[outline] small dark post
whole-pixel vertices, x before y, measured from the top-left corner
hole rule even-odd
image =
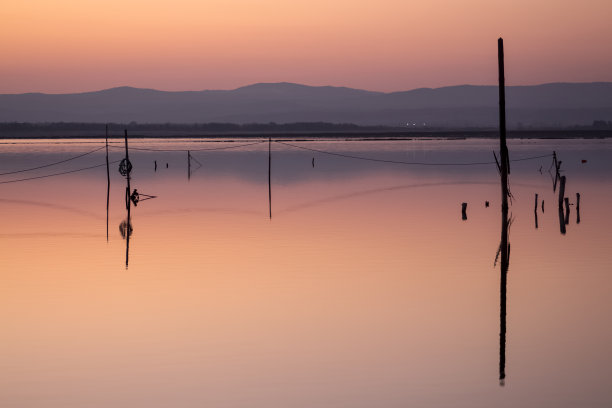
[[[576,223],[579,224],[580,222],[580,193],[576,193],[576,210],[577,214]]]
[[[271,220],[272,215],[271,210],[271,137],[269,137],[269,145],[268,166],[268,177],[269,197],[269,217]]]
[[[125,155],[126,161],[129,161],[128,141],[128,136],[127,129],[124,129],[125,147]]]
[[[558,204],[559,208],[562,208],[564,200],[565,186],[566,182],[566,178],[565,176],[561,176],[560,179],[560,187],[558,200]]]
[[[564,216],[563,207],[559,205],[558,212],[560,229],[560,233],[563,235],[567,234],[566,233],[566,226]]]
[[[466,211],[467,207],[467,203],[463,202],[462,205],[462,220],[467,220],[467,216]]]
[[[108,125],[106,125],[105,130],[105,135],[106,157],[107,180],[107,191],[106,214],[106,229],[107,243],[109,239],[109,233],[108,229],[109,225],[109,207],[110,185],[110,172],[109,168],[108,147]]]
[[[191,159],[190,152],[188,149],[187,153],[188,167],[188,180],[190,180],[191,170]]]
[[[564,220],[566,225],[569,224],[570,209],[569,202],[569,198],[567,197],[564,198],[565,206],[565,220]]]
[[[545,212],[544,209],[545,208],[544,205],[544,200],[542,200],[541,209],[543,213]]]
[[[535,203],[534,208],[535,224],[535,228],[538,229],[538,216],[537,212],[538,208],[538,193],[535,193]]]

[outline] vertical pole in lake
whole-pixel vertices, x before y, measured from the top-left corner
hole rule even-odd
[[[508,175],[510,172],[509,157],[506,140],[506,126],[505,103],[505,88],[504,63],[503,38],[498,38],[498,58],[499,80],[499,108],[500,130],[500,148],[502,195],[502,209],[508,209]]]
[[[268,180],[269,200],[269,218],[271,219],[272,215],[271,210],[271,137],[269,137],[268,162]]]
[[[109,224],[109,206],[110,184],[110,173],[109,169],[108,146],[108,125],[106,125],[105,130],[105,135],[106,157],[107,180],[107,191],[106,214],[106,233],[107,241],[108,243],[109,238],[109,234],[108,230]]]
[[[188,165],[188,182],[190,179],[191,171],[191,167],[190,152],[188,149],[187,153]]]
[[[129,259],[129,244],[131,228],[131,208],[130,193],[131,189],[130,185],[131,171],[131,165],[129,159],[128,140],[127,129],[124,129],[125,145],[125,156],[127,172],[126,179],[127,179],[126,194],[127,221],[126,240],[126,268],[128,267]]]
[[[581,199],[580,193],[576,193],[576,210],[577,214],[576,223],[579,224],[580,222],[580,197]]]
[[[535,204],[534,208],[535,222],[535,228],[538,229],[538,217],[537,213],[538,207],[538,193],[535,193]]]
[[[505,362],[506,340],[506,304],[507,274],[509,265],[508,218],[508,199],[509,195],[508,188],[509,159],[506,141],[505,93],[504,62],[503,39],[499,37],[498,44],[499,95],[500,142],[501,180],[502,210],[502,229],[500,246],[501,256],[500,300],[500,308],[499,367],[499,382],[502,387],[505,383]]]
[[[566,178],[565,176],[561,176],[560,179],[560,187],[558,200],[558,204],[559,208],[562,208],[564,203],[565,186],[566,182]]]

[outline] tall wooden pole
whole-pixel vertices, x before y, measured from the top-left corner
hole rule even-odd
[[[124,129],[125,147],[125,157],[127,173],[126,177],[127,179],[127,197],[129,202],[130,190],[131,192],[130,185],[131,169],[131,165],[129,159],[128,140],[128,136],[127,129]]]
[[[508,199],[509,195],[508,188],[509,159],[506,141],[505,95],[504,62],[503,43],[503,39],[499,37],[498,42],[499,93],[500,142],[501,179],[502,209],[501,241],[500,244],[501,260],[500,293],[500,323],[499,346],[499,382],[502,387],[505,383],[506,343],[506,332],[507,274],[509,266],[509,258],[510,248],[508,236],[509,219],[508,218]]]
[[[105,136],[106,154],[106,158],[107,180],[107,191],[106,214],[106,229],[107,243],[109,239],[109,207],[110,185],[110,173],[109,169],[108,146],[108,125],[106,125],[105,130]]]
[[[126,268],[128,267],[129,259],[129,246],[131,226],[131,208],[130,193],[131,189],[130,182],[131,174],[129,161],[128,140],[127,129],[124,130],[125,144],[125,155],[127,170],[128,168],[126,179],[127,179],[126,194],[127,221],[126,236]]]
[[[272,216],[271,209],[271,137],[269,137],[269,145],[268,166],[268,177],[269,197],[269,214],[270,220]]]
[[[506,141],[506,127],[505,104],[505,88],[504,65],[504,61],[503,38],[498,38],[498,58],[499,80],[499,109],[500,131],[500,150],[501,170],[502,204],[502,209],[508,208],[508,174],[510,173],[508,151]]]

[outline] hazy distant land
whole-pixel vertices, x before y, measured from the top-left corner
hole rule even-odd
[[[468,85],[387,93],[328,86],[316,87],[287,83],[254,84],[233,90],[215,90],[180,92],[171,92],[123,87],[94,92],[74,94],[43,94],[37,93],[0,95],[0,123],[22,122],[51,124],[38,129],[53,133],[53,129],[70,133],[76,128],[71,123],[113,123],[126,125],[134,131],[145,131],[151,135],[239,133],[279,132],[283,133],[306,132],[322,133],[349,132],[382,132],[429,131],[459,129],[496,129],[498,119],[498,86],[476,86]],[[594,83],[555,83],[532,86],[507,86],[506,91],[508,129],[515,130],[575,128],[608,128],[612,122],[612,82],[598,82]],[[4,137],[15,135],[19,127],[4,126],[0,135]],[[80,132],[85,136],[91,134],[87,126],[81,126]],[[278,124],[272,129],[266,127],[272,122]],[[28,133],[23,127],[18,133]],[[53,125],[59,122],[69,122],[62,125]],[[95,133],[100,136],[100,130],[96,127]]]
[[[352,124],[315,123],[263,124],[241,124],[221,123],[193,124],[164,124],[112,123],[108,124],[108,134],[110,138],[122,138],[124,129],[128,129],[130,138],[195,138],[199,137],[227,139],[259,138],[266,137],[300,139],[323,138],[354,139],[403,139],[426,138],[452,139],[461,138],[496,138],[500,135],[497,128],[423,128],[411,129],[407,127],[373,126],[360,126]],[[97,123],[14,123],[0,123],[0,139],[19,138],[37,139],[54,138],[104,138],[107,124]],[[548,139],[571,138],[612,138],[612,122],[603,122],[583,127],[509,130],[508,138],[531,138]]]

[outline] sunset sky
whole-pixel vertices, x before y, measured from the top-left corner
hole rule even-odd
[[[563,82],[612,81],[612,23],[612,2],[608,0],[518,0],[501,2],[497,0],[350,0],[41,0],[2,0],[0,32],[0,93],[44,92],[57,93],[90,91],[125,85],[168,90],[230,89],[254,83],[287,81],[313,85],[335,85],[382,91],[392,91],[463,84],[494,84],[496,80],[496,41],[501,35],[505,40],[507,84],[514,85]]]

